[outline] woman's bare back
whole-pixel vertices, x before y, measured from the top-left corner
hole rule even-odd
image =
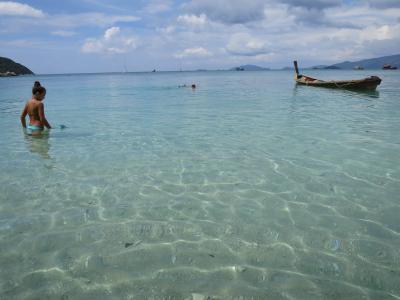
[[[47,120],[45,116],[44,110],[44,106],[42,102],[34,98],[32,98],[27,102],[23,111],[21,115],[21,122],[24,128],[25,126],[26,128],[25,119],[26,115],[29,115],[29,120],[30,118],[29,124],[41,127],[44,127],[51,128],[51,127]]]
[[[34,99],[30,99],[27,103],[27,112],[29,116],[30,122],[30,124],[43,127],[44,125],[41,121],[39,113],[39,108],[40,104],[44,105],[41,102]]]

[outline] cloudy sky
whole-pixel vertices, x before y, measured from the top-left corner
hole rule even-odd
[[[201,0],[67,0],[63,1],[45,0],[26,0],[22,2],[0,1],[0,55],[11,58],[28,66],[36,73],[57,73],[123,71],[170,70],[207,68],[212,69],[226,68],[248,63],[267,67],[278,68],[290,65],[292,60],[296,58],[304,65],[326,64],[400,53],[400,0]]]

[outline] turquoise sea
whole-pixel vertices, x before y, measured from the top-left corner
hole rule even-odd
[[[73,75],[47,75],[0,79],[0,299],[194,299],[400,299],[400,71],[320,71],[312,70],[304,73],[324,79],[359,78],[377,74],[384,80],[375,93],[364,93],[295,86],[292,71],[238,72],[177,72]],[[36,79],[48,89],[45,105],[48,120],[56,128],[39,138],[24,134],[18,117]],[[199,85],[195,91],[177,86],[192,83]]]

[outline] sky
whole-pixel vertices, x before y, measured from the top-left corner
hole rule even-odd
[[[245,64],[253,64],[265,67],[276,68],[291,66],[292,60],[297,59],[302,66],[309,66],[390,55],[400,53],[400,0],[206,0],[66,0],[62,1],[46,0],[26,0],[21,2],[13,1],[0,1],[0,56],[7,57],[25,65],[37,74],[108,72],[163,70],[225,69]]]

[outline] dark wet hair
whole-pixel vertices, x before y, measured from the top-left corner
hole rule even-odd
[[[32,94],[35,95],[40,95],[46,92],[46,89],[42,86],[41,85],[39,81],[35,81],[34,85],[32,89]]]
[[[196,85],[194,84],[191,85],[192,88],[196,88]]]

